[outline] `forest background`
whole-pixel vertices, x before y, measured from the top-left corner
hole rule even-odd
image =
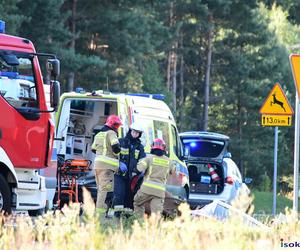
[[[180,132],[191,130],[204,130],[218,132],[229,135],[231,139],[230,150],[243,175],[253,178],[253,186],[264,191],[270,191],[273,172],[274,127],[261,127],[259,110],[264,100],[276,82],[280,82],[293,108],[295,100],[295,89],[289,62],[289,55],[300,51],[300,41],[300,4],[299,0],[142,0],[0,0],[0,19],[6,21],[6,33],[28,38],[33,41],[38,52],[55,53],[61,61],[61,73],[60,80],[63,91],[70,91],[79,86],[88,91],[100,89],[116,92],[130,92],[161,93],[166,95],[166,100],[175,115]],[[292,187],[294,136],[294,127],[279,127],[278,175],[281,183]]]

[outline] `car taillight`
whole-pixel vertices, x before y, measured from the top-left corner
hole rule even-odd
[[[226,181],[224,181],[228,184],[233,185],[234,183],[234,181],[232,177],[228,176],[227,178],[226,176]]]

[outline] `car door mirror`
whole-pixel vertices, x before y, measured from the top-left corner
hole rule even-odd
[[[246,184],[251,184],[253,180],[253,179],[249,177],[245,177],[244,182]]]
[[[231,160],[232,156],[230,152],[226,152],[223,157],[224,158],[230,158]]]
[[[53,106],[54,110],[57,110],[58,104],[59,106],[60,92],[60,85],[58,81],[51,81],[50,92],[50,103],[52,108]]]
[[[60,61],[57,59],[48,59],[47,62],[46,67],[49,74],[50,72],[50,75],[54,77],[55,81],[56,80],[60,73]]]

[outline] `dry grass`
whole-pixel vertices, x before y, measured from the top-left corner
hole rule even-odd
[[[281,249],[281,238],[285,242],[289,242],[300,241],[300,226],[299,222],[293,219],[292,215],[288,215],[289,220],[285,224],[273,225],[270,230],[264,230],[257,228],[250,228],[246,226],[237,218],[230,221],[222,222],[206,218],[191,218],[188,206],[184,205],[181,206],[182,216],[170,221],[162,220],[161,218],[153,216],[149,219],[141,221],[135,220],[130,228],[123,224],[113,223],[111,227],[100,223],[97,215],[95,215],[95,207],[89,195],[85,194],[84,214],[79,218],[79,206],[75,204],[70,207],[65,207],[62,213],[49,213],[34,220],[27,217],[21,217],[17,219],[16,226],[9,226],[6,221],[3,221],[0,231],[0,249],[70,249],[74,250],[87,249],[101,249],[118,250],[122,249],[127,250],[131,249],[140,250],[201,249],[272,249]]]

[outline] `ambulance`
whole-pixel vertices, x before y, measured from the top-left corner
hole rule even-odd
[[[106,92],[101,90],[88,93],[80,91],[75,92],[65,93],[60,97],[60,105],[57,111],[56,120],[56,143],[57,149],[58,165],[68,160],[79,160],[83,159],[91,161],[91,165],[89,173],[78,180],[81,186],[87,187],[91,192],[93,197],[96,199],[96,187],[93,168],[95,155],[91,150],[91,146],[94,138],[104,124],[108,116],[112,114],[118,114],[122,120],[123,125],[119,130],[119,137],[125,136],[131,124],[136,121],[140,123],[143,127],[144,132],[141,138],[142,144],[144,145],[146,153],[149,153],[154,138],[161,138],[166,142],[167,148],[167,156],[171,158],[176,165],[176,172],[169,177],[166,188],[166,198],[164,208],[165,213],[174,212],[177,207],[181,202],[186,201],[189,190],[188,170],[183,160],[183,148],[178,133],[175,120],[168,106],[163,100],[163,95],[139,94],[121,94]]]

